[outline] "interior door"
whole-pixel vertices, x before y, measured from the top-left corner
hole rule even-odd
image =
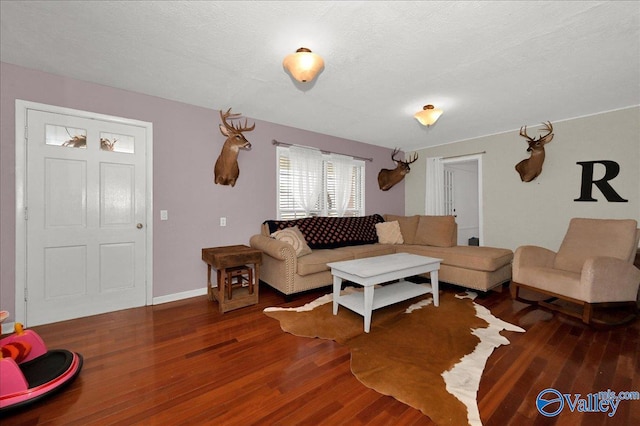
[[[26,324],[31,326],[145,305],[146,301],[146,153],[146,127],[29,109],[27,113],[26,218]]]
[[[454,162],[444,165],[445,176],[449,176],[447,180],[445,177],[445,188],[448,182],[450,189],[452,211],[445,214],[452,214],[456,216],[456,221],[458,225],[458,245],[468,245],[471,237],[480,238],[479,192],[478,177],[478,165],[477,161],[466,161],[464,162]]]

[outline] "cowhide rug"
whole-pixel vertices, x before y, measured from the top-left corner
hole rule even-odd
[[[489,310],[473,301],[476,295],[470,292],[460,295],[442,292],[439,307],[433,306],[431,294],[374,311],[370,333],[363,332],[363,317],[340,305],[337,316],[332,315],[332,295],[328,294],[298,308],[266,308],[263,313],[280,321],[282,330],[298,336],[334,340],[349,347],[351,351],[351,371],[364,385],[418,409],[439,425],[481,425],[476,399],[481,376],[488,358],[497,346],[509,344],[508,340],[499,333],[503,330],[525,332],[521,328],[494,317]],[[360,291],[348,286],[344,291]]]

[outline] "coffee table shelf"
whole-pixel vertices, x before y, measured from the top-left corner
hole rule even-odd
[[[372,310],[374,310],[406,300],[432,292],[432,288],[430,284],[417,284],[403,280],[396,283],[385,285],[375,289],[374,298],[372,306]],[[347,294],[338,297],[337,303],[363,316],[365,313],[364,300],[364,296],[363,292],[356,292]]]

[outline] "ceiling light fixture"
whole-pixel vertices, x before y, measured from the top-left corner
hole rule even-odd
[[[319,55],[312,53],[310,49],[302,47],[293,54],[286,56],[283,62],[283,65],[288,72],[298,81],[304,83],[312,81],[324,66],[324,61]]]
[[[421,111],[417,112],[414,116],[421,124],[428,127],[434,124],[438,119],[443,112],[443,111],[439,109],[435,109],[434,105],[425,105]]]

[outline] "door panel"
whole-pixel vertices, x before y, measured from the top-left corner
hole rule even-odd
[[[87,286],[86,260],[87,256],[86,246],[63,246],[61,247],[46,247],[44,250],[44,282],[45,300],[60,300],[75,296],[82,296],[86,294]]]
[[[27,165],[26,204],[28,211],[26,226],[26,323],[31,326],[144,305],[146,301],[146,168],[146,127],[28,109],[27,117]]]
[[[114,291],[126,289],[130,289],[135,287],[135,276],[133,272],[135,269],[135,245],[132,243],[118,243],[114,244],[102,244],[100,247],[100,286],[102,292]]]
[[[100,211],[101,227],[120,226],[133,226],[135,221],[135,209],[134,203],[135,185],[134,166],[127,164],[100,163],[100,178],[101,190]]]
[[[86,227],[86,183],[87,179],[86,166],[86,161],[70,160],[51,158],[45,158],[45,178],[44,182],[45,202],[44,208],[45,212],[45,223],[46,228],[75,226],[80,227]],[[65,191],[60,191],[61,186]]]

